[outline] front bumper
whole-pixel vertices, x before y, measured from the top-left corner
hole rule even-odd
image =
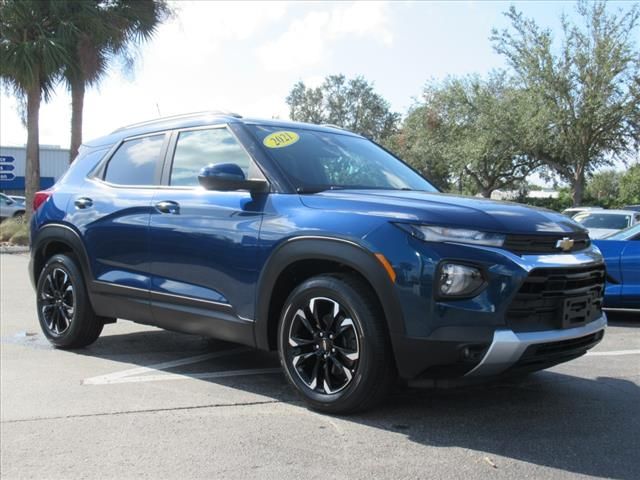
[[[561,330],[555,330],[517,333],[507,329],[495,330],[492,342],[482,360],[464,376],[492,376],[501,374],[510,369],[519,367],[532,370],[543,368],[575,358],[581,355],[594,346],[601,340],[607,324],[606,317],[603,313],[600,318],[588,324],[579,327]],[[532,346],[545,346],[538,353]],[[525,357],[527,350],[531,353]]]

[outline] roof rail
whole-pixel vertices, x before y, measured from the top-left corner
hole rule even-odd
[[[326,127],[334,128],[342,130],[348,130],[345,128],[334,124],[324,123],[326,124],[322,124],[319,126]]]
[[[236,118],[243,118],[240,114],[223,110],[214,110],[210,111],[202,111],[163,117],[141,122],[136,123],[124,126],[117,129],[112,132],[113,133],[119,132],[127,129],[152,125],[157,123],[161,123],[166,121],[205,115],[220,116],[228,116]]]

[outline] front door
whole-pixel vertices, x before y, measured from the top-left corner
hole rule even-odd
[[[205,190],[199,186],[197,176],[203,166],[220,163],[237,163],[249,178],[260,178],[261,174],[237,139],[225,126],[176,132],[172,141],[170,167],[165,169],[168,185],[157,190],[154,196],[150,220],[151,304],[155,323],[161,327],[202,334],[243,343],[253,343],[254,296],[258,273],[257,267],[258,241],[265,195],[252,196],[249,192],[241,191],[227,192]]]

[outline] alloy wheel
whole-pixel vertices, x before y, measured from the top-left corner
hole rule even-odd
[[[352,381],[359,364],[360,354],[360,346],[358,330],[351,314],[336,301],[325,297],[315,297],[310,299],[307,305],[297,309],[291,322],[288,334],[287,357],[300,380],[310,389],[318,393],[335,394],[347,387]]]
[[[42,290],[40,296],[41,312],[47,328],[51,334],[58,336],[64,334],[70,327],[73,320],[75,308],[75,301],[74,286],[68,273],[61,268],[53,268],[47,275],[42,286]]]

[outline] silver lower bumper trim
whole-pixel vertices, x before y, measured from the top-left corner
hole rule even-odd
[[[464,376],[490,376],[500,374],[519,360],[524,352],[530,345],[574,339],[595,333],[606,328],[607,322],[604,313],[600,318],[583,326],[569,329],[534,332],[515,333],[511,330],[505,329],[496,330],[491,344],[486,354],[477,366]]]

